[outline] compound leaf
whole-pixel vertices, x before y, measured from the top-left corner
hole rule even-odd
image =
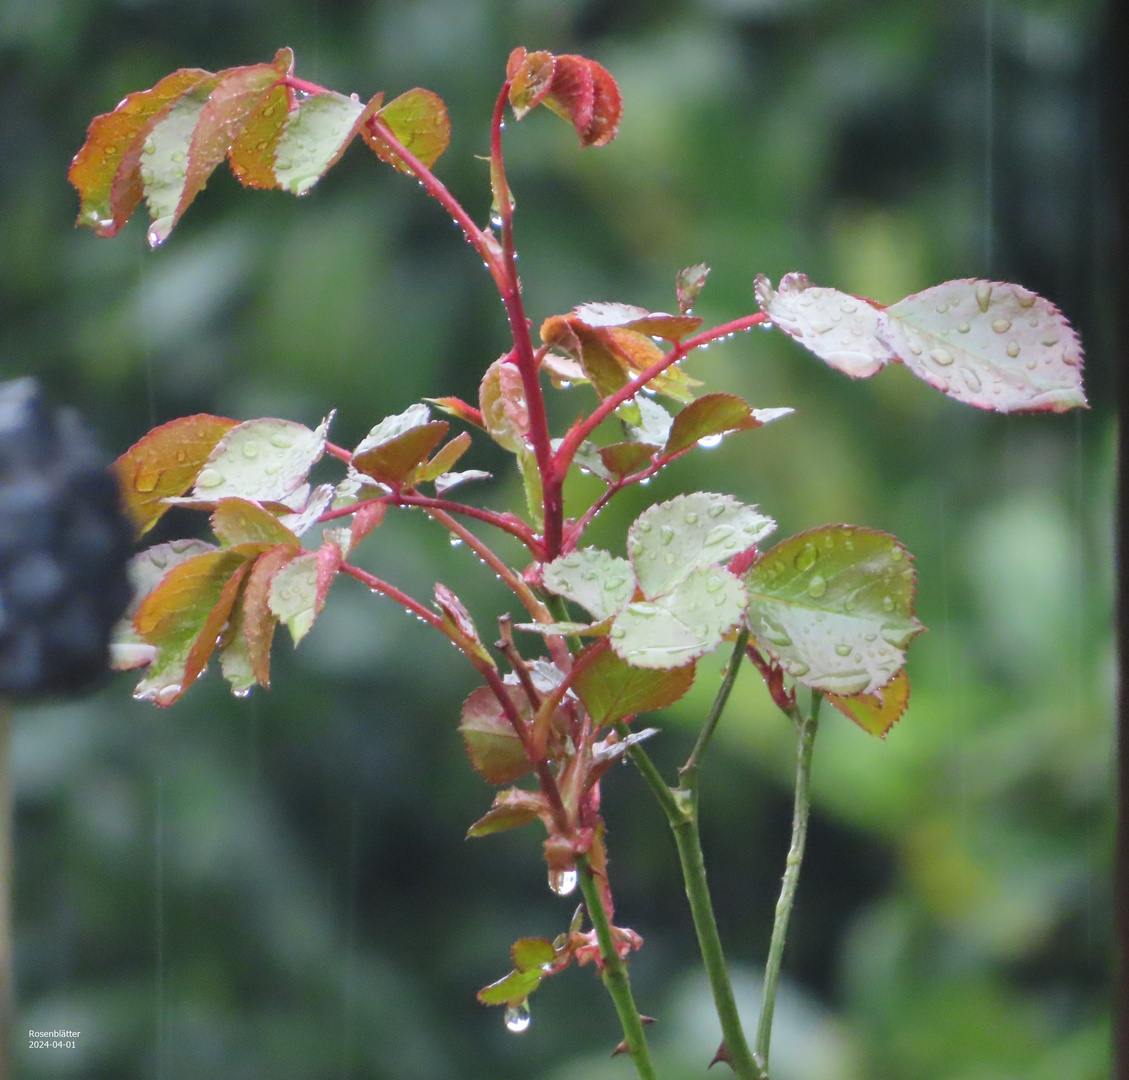
[[[885,533],[843,525],[834,525],[808,531],[783,541],[755,563],[746,576],[749,595],[748,623],[755,638],[795,679],[817,690],[846,697],[872,693],[887,684],[904,664],[906,647],[923,628],[913,613],[915,578],[911,556],[897,540]]]
[[[663,669],[650,669],[631,666],[612,651],[604,648],[596,657],[582,666],[571,687],[581,699],[597,728],[615,723],[619,720],[673,704],[682,698],[692,685],[696,668],[693,662],[675,668]],[[583,663],[583,655],[576,660]]]
[[[643,512],[628,530],[627,549],[639,586],[648,600],[667,593],[696,570],[720,564],[755,545],[775,528],[775,522],[758,511],[756,507],[742,504],[730,496],[696,492],[654,505]]]
[[[207,414],[199,414],[171,421],[150,431],[118,458],[114,465],[123,495],[126,510],[140,536],[147,532],[169,508],[163,499],[182,495],[191,486],[221,438],[236,425],[236,421]]]
[[[376,108],[375,115],[391,132],[403,147],[429,169],[447,149],[450,139],[450,122],[446,106],[438,95],[426,89],[416,88],[406,92],[384,106]],[[401,172],[411,171],[392,145],[375,132],[369,123],[361,128],[362,137],[380,159],[387,162]]]

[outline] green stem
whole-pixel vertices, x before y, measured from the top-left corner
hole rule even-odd
[[[702,759],[730,696],[744,656],[750,633],[747,625],[742,625],[720,688],[690,756],[685,765],[680,769],[679,774],[683,787],[693,792],[696,798],[698,773]]]
[[[627,1047],[641,1080],[657,1080],[646,1041],[641,1018],[633,998],[626,964],[616,951],[610,923],[602,903],[592,870],[587,857],[579,857],[576,863],[579,881],[591,922],[596,931],[603,961],[601,977],[612,999],[621,1023]]]
[[[810,806],[810,779],[813,750],[822,698],[819,693],[813,692],[810,713],[799,720],[797,758],[792,835],[782,886],[776,909],[772,936],[765,970],[762,1006],[756,1041],[756,1056],[762,1068],[767,1069],[774,1007],[788,925],[798,883],[805,845]]]

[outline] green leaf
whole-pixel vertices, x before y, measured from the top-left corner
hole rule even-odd
[[[543,579],[546,588],[581,605],[592,614],[595,619],[601,620],[613,614],[630,601],[635,591],[635,575],[627,560],[613,556],[608,552],[593,547],[562,555],[544,566]]]
[[[631,666],[610,650],[606,649],[581,668],[571,687],[581,699],[596,728],[613,724],[622,719],[670,705],[682,698],[692,685],[696,669],[693,662],[671,669],[650,669]]]
[[[447,421],[430,421],[430,411],[425,405],[415,404],[403,413],[387,417],[374,427],[353,452],[352,465],[358,471],[390,486],[401,485],[444,437],[449,429]]]
[[[703,263],[683,269],[676,277],[676,292],[680,313],[684,315],[689,314],[694,305],[710,271],[708,266]]]
[[[525,971],[513,971],[502,979],[481,989],[476,995],[479,1002],[484,1005],[510,1005],[517,1006],[524,1002],[537,988],[544,975],[540,969]]]
[[[416,88],[406,92],[376,111],[376,115],[389,129],[406,150],[429,168],[442,156],[450,142],[450,122],[446,106],[438,95],[426,89]],[[399,171],[407,173],[411,171],[392,145],[375,133],[369,124],[361,128],[363,138],[380,159],[391,164]]]
[[[289,114],[279,140],[274,163],[274,173],[279,186],[297,195],[305,195],[341,156],[364,122],[380,106],[380,94],[366,105],[357,99],[328,91],[302,99]]]
[[[516,971],[539,970],[554,960],[555,951],[551,942],[545,939],[537,938],[521,938],[511,946],[511,955]]]
[[[544,531],[544,500],[541,476],[535,453],[531,448],[526,448],[517,453],[517,462],[522,479],[530,520],[538,531]]]
[[[879,334],[910,370],[948,396],[980,408],[998,411],[1042,411],[1061,412],[1087,404],[1082,385],[1082,351],[1077,335],[1059,310],[1047,300],[1016,285],[970,279],[950,281],[906,298],[887,309]]]
[[[742,505],[730,496],[697,492],[652,506],[642,513],[628,531],[627,549],[638,583],[645,597],[654,598],[667,593],[697,569],[718,565],[758,543],[775,528],[775,522],[758,511],[755,506]]]
[[[472,765],[488,782],[499,785],[509,783],[528,773],[533,767],[526,753],[522,742],[507,718],[493,692],[487,687],[480,687],[471,693],[464,703],[459,727]],[[524,719],[528,720],[531,715],[528,701],[520,688],[507,686],[507,692]]]
[[[529,632],[537,633],[547,636],[590,636],[599,637],[606,636],[610,625],[609,621],[603,621],[593,624],[568,621],[547,623],[521,623],[515,624],[515,628]]]
[[[221,670],[235,697],[246,697],[257,681],[256,675],[247,644],[244,628],[244,606],[237,601],[230,611],[228,628],[222,636],[219,647]]]
[[[278,419],[250,420],[232,427],[217,443],[196,477],[192,498],[174,500],[174,502],[213,508],[224,498],[238,498],[290,508],[288,504],[300,490],[310,469],[323,454],[331,414],[317,429],[311,430],[296,422]]]
[[[419,471],[414,479],[414,483],[431,482],[448,473],[470,447],[472,443],[470,433],[462,432],[443,446]]]
[[[886,685],[904,664],[906,647],[923,628],[912,611],[915,580],[911,557],[895,538],[880,532],[843,525],[832,525],[806,532],[783,541],[754,564],[745,578],[749,593],[748,623],[755,638],[795,679],[815,689],[845,696],[873,692]]]
[[[283,544],[298,545],[298,537],[272,514],[254,502],[239,498],[229,498],[221,500],[211,518],[213,531],[225,547],[246,543],[259,543],[269,545]]]
[[[670,591],[651,600],[632,602],[614,617],[610,634],[611,646],[619,656],[633,666],[644,668],[678,668],[717,648],[725,636],[739,621],[747,603],[745,588],[738,578],[717,566],[696,567],[676,582]]]
[[[757,275],[754,292],[761,308],[777,326],[831,366],[852,377],[870,377],[895,357],[877,335],[885,320],[884,313],[863,300],[830,288],[814,286],[804,274],[790,272],[781,279],[778,292],[764,275]]]
[[[113,237],[135,210],[142,196],[142,183],[138,171],[144,140],[149,131],[185,93],[204,80],[211,77],[211,73],[198,69],[181,69],[164,78],[150,89],[129,94],[112,112],[95,117],[89,126],[86,140],[70,166],[67,178],[80,194],[81,206],[76,224],[93,228],[102,237]]]
[[[492,479],[492,474],[482,470],[465,470],[457,472],[445,472],[436,477],[434,482],[437,495],[441,496],[453,488],[469,481]]]
[[[757,413],[770,414],[770,420],[791,413],[793,409],[761,410],[752,410],[744,400],[734,395],[717,393],[704,396],[683,408],[675,418],[663,454],[669,456],[688,448],[704,440],[718,439],[729,432],[752,429],[763,425],[767,421]]]
[[[318,558],[316,553],[304,552],[287,561],[272,577],[269,592],[268,601],[270,612],[286,625],[296,646],[309,631],[322,607],[318,602]]]
[[[884,738],[890,729],[904,713],[908,705],[910,686],[906,671],[901,668],[885,686],[878,689],[872,694],[864,694],[848,697],[835,694],[825,694],[826,699],[868,733]]]
[[[236,425],[237,421],[205,414],[199,414],[171,421],[151,430],[114,462],[127,513],[140,536],[148,531],[169,508],[163,499],[182,495],[194,482],[201,469],[222,437]]]

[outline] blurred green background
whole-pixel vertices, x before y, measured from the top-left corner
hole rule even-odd
[[[78,203],[64,176],[91,117],[179,66],[221,67],[269,59],[281,44],[296,48],[299,75],[362,96],[426,85],[448,101],[455,134],[437,172],[480,221],[487,215],[487,118],[512,46],[591,54],[619,79],[626,107],[618,141],[580,154],[568,127],[543,112],[506,131],[527,308],[535,322],[588,299],[671,309],[675,272],[700,260],[714,267],[697,312],[718,322],[752,311],[752,276],[792,271],[885,302],[954,276],[1019,281],[1054,300],[1087,344],[1090,412],[1054,417],[989,416],[945,400],[899,368],[858,384],[826,369],[779,333],[746,334],[693,360],[692,373],[761,407],[794,405],[798,415],[686,458],[599,518],[590,541],[622,551],[624,529],[648,499],[704,488],[759,503],[787,533],[838,520],[894,531],[918,557],[920,615],[931,631],[911,651],[911,710],[882,743],[831,714],[814,757],[815,807],[773,1044],[774,1080],[1070,1080],[1108,1075],[1113,751],[1111,204],[1103,6],[1095,0],[931,4],[816,0],[0,0],[0,377],[37,373],[59,400],[79,405],[116,455],[153,425],[195,411],[316,421],[336,406],[335,441],[351,446],[380,418],[428,395],[474,396],[481,370],[507,346],[501,308],[479,263],[437,206],[358,145],[307,199],[242,191],[221,168],[163,251],[148,252],[140,219],[111,242],[70,228]],[[160,1078],[631,1077],[612,1010],[591,970],[571,970],[537,992],[530,1031],[515,1038],[473,992],[505,972],[514,937],[563,930],[574,903],[549,894],[535,830],[466,843],[464,833],[492,798],[466,762],[454,727],[474,674],[451,649],[391,606],[345,580],[299,652],[280,634],[273,691],[235,702],[214,672],[167,713],[132,701],[128,675],[84,703],[22,709],[16,725],[18,1027],[81,1029],[77,1051],[17,1051],[19,1077]],[[743,674],[703,778],[704,841],[722,929],[750,1013],[787,845],[793,736],[750,671]],[[701,1076],[718,1043],[666,824],[633,771],[618,768],[603,785],[619,920],[647,939],[631,968],[664,1078]],[[495,580],[433,525],[399,513],[366,543],[368,566],[423,597],[438,577],[454,584],[484,628],[506,601]],[[670,771],[685,757],[717,680],[705,670],[690,698],[660,716],[653,754]],[[501,507],[521,496],[508,476],[467,495]],[[589,400],[575,390],[553,404],[559,429]],[[477,445],[466,466],[503,471],[503,455]],[[157,538],[185,535],[201,523],[170,514]]]

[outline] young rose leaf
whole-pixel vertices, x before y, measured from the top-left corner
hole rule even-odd
[[[793,409],[754,410],[742,399],[734,395],[717,393],[704,396],[689,404],[675,418],[663,454],[668,457],[707,439],[719,438],[727,433],[759,427],[769,420],[791,413]]]
[[[403,413],[387,417],[374,427],[352,453],[352,466],[358,471],[390,486],[400,486],[446,435],[450,425],[444,421],[430,421],[430,411],[425,405],[415,404]]]
[[[677,341],[700,327],[702,322],[701,318],[681,314],[677,316],[659,312],[654,313],[632,305],[603,302],[589,302],[573,308],[573,315],[590,327],[616,327],[633,330],[649,336],[659,337],[671,341]]]
[[[467,838],[475,838],[524,826],[535,820],[540,816],[549,812],[546,798],[539,792],[532,792],[517,788],[509,788],[497,794],[490,810],[467,831]]]
[[[568,54],[554,57],[554,72],[548,93],[542,96],[542,102],[552,111],[573,125],[583,144],[584,135],[592,122],[595,100],[594,78],[590,65],[583,57]]]
[[[675,668],[663,669],[650,669],[631,666],[610,650],[606,649],[581,668],[571,687],[581,699],[597,728],[615,723],[620,720],[670,705],[680,700],[692,685],[696,670],[693,662]]]
[[[708,265],[701,263],[684,269],[677,275],[675,285],[680,314],[686,315],[691,311],[710,271]]]
[[[551,53],[544,51],[529,53],[522,47],[517,47],[510,55],[507,65],[507,77],[510,81],[509,102],[513,110],[515,119],[520,120],[533,108],[542,101],[549,91],[555,69],[555,59]]]
[[[480,385],[480,409],[483,425],[494,440],[509,452],[519,454],[528,447],[529,416],[521,375],[517,367],[502,358],[490,365]]]
[[[212,74],[199,69],[181,69],[164,78],[150,89],[129,94],[112,112],[95,117],[89,126],[86,141],[73,160],[68,173],[69,182],[80,192],[81,204],[76,224],[93,228],[102,237],[113,237],[135,210],[142,196],[142,185],[138,170],[144,139],[153,125],[185,94]]]
[[[758,511],[755,506],[742,505],[730,496],[697,492],[654,505],[643,512],[629,529],[627,547],[636,578],[645,597],[649,599],[668,593],[693,571],[721,564],[757,543],[775,529],[775,522]]]
[[[579,623],[570,621],[546,623],[523,623],[515,624],[516,629],[537,633],[547,636],[586,636],[599,637],[606,636],[610,626],[610,620],[603,620],[594,624]]]
[[[270,584],[268,603],[270,612],[286,625],[291,635],[295,648],[309,631],[324,605],[324,594],[319,604],[319,569],[317,552],[303,552],[287,561],[274,575]]]
[[[375,115],[391,132],[403,147],[429,169],[447,149],[450,139],[450,123],[447,109],[443,101],[437,94],[423,88],[416,88],[406,92],[384,106],[376,108]],[[371,124],[366,123],[361,129],[362,137],[380,159],[392,165],[399,171],[407,173],[411,171],[392,145],[375,132]]]
[[[513,971],[502,979],[479,990],[476,996],[479,1002],[484,1005],[504,1005],[518,1007],[536,990],[543,978],[545,973],[538,968],[526,971]]]
[[[448,472],[436,477],[434,482],[437,495],[441,496],[453,488],[469,481],[492,479],[492,473],[480,470],[465,470],[458,472]]]
[[[265,688],[270,688],[270,653],[277,619],[270,606],[270,594],[273,581],[279,570],[301,553],[301,549],[290,545],[280,545],[267,551],[257,559],[249,575],[242,602],[243,632],[249,658],[256,681]]]
[[[588,60],[593,79],[594,100],[591,119],[580,140],[582,146],[604,146],[615,138],[622,113],[622,100],[617,83],[608,71],[598,63]]]
[[[629,437],[634,441],[662,446],[668,441],[673,422],[673,418],[662,405],[645,396],[641,396],[636,399],[638,420],[630,425]]]
[[[414,483],[432,482],[444,474],[449,473],[452,468],[469,448],[472,442],[471,436],[466,432],[462,432],[446,444],[424,465],[418,470],[414,479]]]
[[[217,551],[215,546],[200,540],[186,539],[156,545],[138,554],[131,559],[127,570],[132,592],[131,604],[114,628],[111,643],[111,664],[114,670],[127,670],[147,664],[155,658],[154,647],[145,643],[133,627],[133,619],[143,600],[151,593],[174,566],[204,553]]]
[[[487,430],[480,411],[464,401],[456,397],[449,396],[441,398],[428,398],[424,399],[446,413],[464,421],[484,431]]]
[[[895,358],[879,335],[887,317],[883,312],[864,301],[834,289],[814,286],[804,274],[790,272],[781,279],[778,292],[763,274],[755,279],[755,294],[759,305],[773,323],[831,366],[852,377],[869,377]]]
[[[522,742],[507,718],[492,690],[487,687],[480,687],[471,693],[464,703],[459,728],[472,766],[490,783],[499,785],[509,783],[528,773],[533,767],[526,753]],[[529,702],[520,688],[507,686],[507,692],[524,720],[528,720],[530,716]]]
[[[632,733],[622,740],[614,733],[606,740],[598,742],[593,745],[592,761],[594,766],[606,766],[623,757],[630,748],[658,734],[659,728],[650,727]]]
[[[669,591],[648,600],[631,602],[613,617],[610,635],[611,646],[619,656],[632,666],[644,668],[678,668],[715,649],[741,618],[747,603],[745,586],[733,574],[715,566],[699,566],[679,578]]]
[[[1064,411],[1087,404],[1082,385],[1082,352],[1078,337],[1061,312],[1047,300],[1016,285],[962,278],[944,283],[904,299],[886,310],[886,320],[877,333],[916,375],[951,397],[983,409],[999,411]]]
[[[904,713],[908,705],[910,686],[906,671],[901,668],[885,686],[878,689],[872,694],[864,694],[848,697],[835,694],[825,694],[828,701],[867,732],[883,738]]]
[[[287,509],[295,493],[299,492],[310,469],[322,456],[331,415],[316,429],[311,430],[296,422],[278,419],[251,420],[234,426],[222,436],[209,455],[203,469],[198,472],[191,498],[173,501],[213,508],[224,498],[241,498],[261,503],[279,504]]]
[[[247,543],[259,543],[268,545],[287,544],[298,546],[298,537],[272,514],[256,503],[240,498],[230,498],[221,500],[211,518],[211,523],[214,533],[225,547]]]
[[[511,948],[511,955],[516,971],[541,970],[555,958],[555,951],[551,942],[545,939],[535,938],[521,938]]]
[[[199,674],[215,646],[217,636],[228,616],[238,588],[227,589],[236,572],[245,573],[249,553],[235,549],[222,551],[207,551],[184,560],[171,567],[154,589],[143,599],[133,617],[133,627],[140,640],[157,647],[157,654],[135,692],[135,697],[166,707],[176,701]]]
[[[353,516],[350,532],[349,551],[353,548],[366,536],[383,522],[387,509],[387,504],[383,502],[373,502],[360,507]]]
[[[599,449],[599,458],[613,477],[621,478],[634,474],[650,465],[652,457],[660,451],[660,447],[653,444],[641,442],[621,442],[608,445]]]
[[[579,604],[591,613],[595,619],[601,620],[621,609],[635,593],[635,576],[627,560],[613,556],[608,552],[593,547],[562,555],[544,566],[543,581],[546,588]]]
[[[341,156],[368,117],[380,106],[382,96],[378,95],[366,105],[357,99],[328,91],[302,99],[289,114],[279,140],[274,163],[274,172],[278,185],[296,195],[305,195]]]
[[[308,491],[308,485],[302,485],[290,496],[286,497],[284,504],[295,512],[282,514],[279,520],[282,525],[297,536],[301,536],[317,523],[321,516],[334,500],[337,489],[332,483],[320,484],[312,491]]]
[[[544,500],[541,476],[534,451],[528,447],[523,449],[516,455],[518,467],[521,474],[530,520],[538,531],[544,531]]]
[[[756,562],[745,578],[749,593],[748,625],[758,642],[797,680],[822,692],[847,696],[871,694],[888,683],[905,662],[905,648],[924,629],[913,613],[915,579],[911,556],[895,538],[881,532],[844,525],[834,525],[808,531],[783,541]]]
[[[497,666],[481,639],[472,618],[462,601],[447,587],[439,582],[434,587],[435,605],[440,611],[449,630],[453,630],[464,648],[469,649],[479,658],[492,666]]]
[[[168,509],[163,500],[171,496],[180,496],[191,486],[220,439],[238,423],[233,420],[201,413],[172,421],[151,430],[113,463],[122,491],[126,511],[133,522],[139,536],[147,532]]]
[[[211,92],[196,121],[188,151],[187,170],[169,229],[173,226],[206,184],[212,172],[224,159],[247,125],[261,110],[266,97],[279,81],[280,71],[268,63],[230,69],[220,73],[219,82]]]

